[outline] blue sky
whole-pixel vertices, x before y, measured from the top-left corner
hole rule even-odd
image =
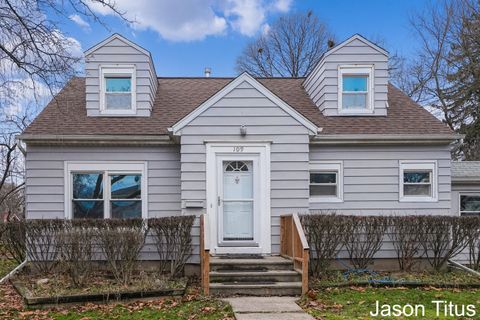
[[[355,33],[359,33],[374,40],[383,39],[388,50],[398,52],[408,56],[414,54],[416,43],[409,27],[409,20],[412,13],[422,10],[428,1],[418,0],[356,0],[339,0],[333,1],[319,0],[139,0],[116,0],[119,9],[125,12],[130,19],[137,21],[134,27],[128,25],[102,8],[95,9],[103,18],[110,30],[91,21],[72,16],[61,23],[62,31],[79,41],[84,51],[105,38],[113,32],[118,32],[152,52],[158,76],[202,76],[205,67],[211,67],[213,71],[212,76],[235,76],[235,60],[247,43],[280,15],[298,11],[313,10],[320,19],[326,22],[330,29],[340,41]]]

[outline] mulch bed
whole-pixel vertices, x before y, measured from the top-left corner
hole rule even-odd
[[[65,275],[59,274],[51,274],[47,276],[36,276],[27,268],[15,276],[11,281],[12,285],[23,298],[26,305],[35,307],[69,303],[84,303],[88,302],[103,303],[122,300],[144,298],[168,296],[180,296],[184,294],[188,282],[186,278],[171,280],[163,276],[159,276],[155,272],[149,273],[142,272],[135,275],[128,286],[119,285],[108,273],[96,271],[88,280],[88,285],[80,288],[70,285],[69,279]]]

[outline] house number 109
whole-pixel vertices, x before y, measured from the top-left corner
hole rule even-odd
[[[233,147],[233,152],[239,153],[237,152],[242,152],[244,151],[244,147],[242,146],[237,146]]]

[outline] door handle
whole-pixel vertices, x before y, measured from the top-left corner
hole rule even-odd
[[[220,206],[221,206],[221,199],[219,195],[217,198],[217,205]]]

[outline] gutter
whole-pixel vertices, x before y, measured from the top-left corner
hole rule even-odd
[[[22,134],[17,137],[17,139],[32,145],[37,144],[46,145],[44,144],[53,145],[125,145],[129,146],[148,145],[163,145],[174,144],[174,143],[168,134],[156,135],[63,135],[41,134]]]
[[[451,180],[452,184],[480,184],[480,177],[452,177]]]
[[[457,134],[342,134],[338,135],[334,134],[324,135],[318,134],[311,139],[310,144],[317,145],[328,145],[351,144],[376,144],[380,145],[403,144],[409,145],[414,144],[448,144],[456,140],[461,139],[465,136]]]

